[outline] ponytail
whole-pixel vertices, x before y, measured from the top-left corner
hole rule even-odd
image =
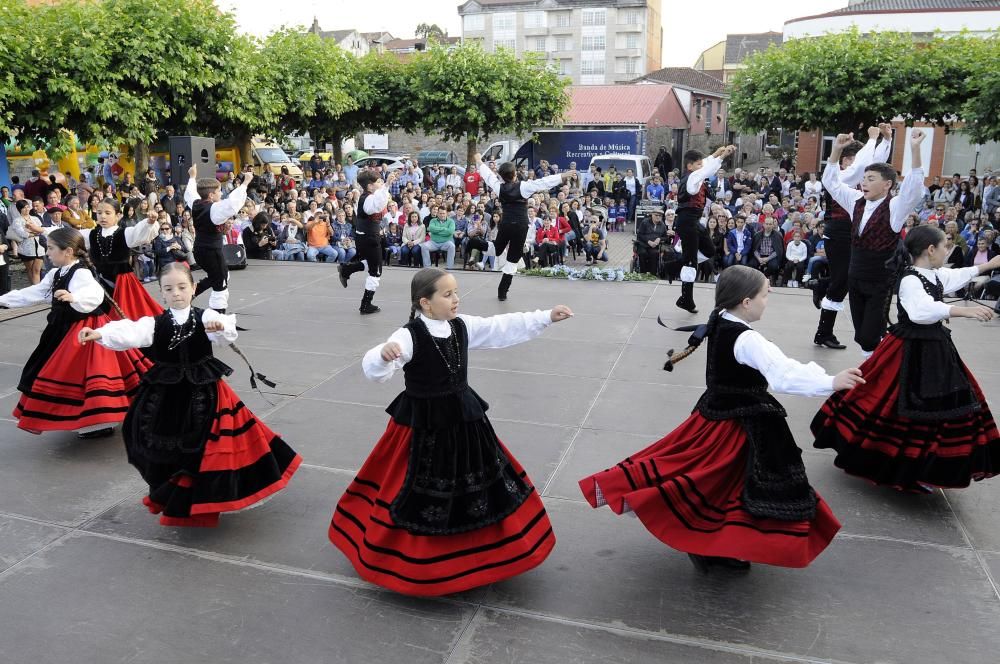
[[[717,326],[722,309],[713,309],[707,323],[699,326],[689,338],[687,347],[676,355],[674,349],[670,349],[667,354],[667,359],[663,368],[665,371],[672,372],[675,364],[690,356],[701,344],[705,338],[713,333]]]

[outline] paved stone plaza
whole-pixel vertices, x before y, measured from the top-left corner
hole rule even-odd
[[[121,438],[79,442],[73,433],[32,435],[19,431],[10,418],[18,375],[44,324],[44,312],[0,322],[0,545],[0,663],[81,664],[204,662],[208,664],[433,663],[721,663],[780,662],[979,663],[996,661],[1000,646],[1000,600],[994,578],[1000,575],[1000,478],[962,490],[917,497],[874,488],[833,468],[831,454],[812,450],[807,426],[821,400],[781,396],[813,483],[843,523],[842,532],[810,568],[795,570],[756,565],[748,575],[696,573],[685,555],[660,544],[633,519],[588,507],[576,482],[660,437],[686,418],[704,386],[704,355],[696,355],[669,374],[661,369],[667,347],[682,348],[687,335],[658,328],[656,315],[678,323],[704,319],[713,294],[710,285],[696,288],[703,315],[690,317],[674,307],[678,285],[517,279],[508,303],[496,302],[496,274],[458,273],[464,313],[486,315],[567,303],[578,315],[524,346],[471,353],[471,383],[488,402],[496,431],[526,468],[544,498],[558,539],[554,552],[542,566],[518,578],[455,596],[430,600],[398,596],[363,583],[325,535],[334,504],[387,424],[384,408],[402,387],[401,376],[382,386],[363,379],[359,358],[406,319],[411,270],[387,268],[377,299],[384,313],[362,319],[357,312],[363,280],[343,291],[331,265],[262,263],[232,275],[233,303],[246,331],[239,342],[258,370],[280,383],[267,402],[249,388],[245,365],[227,348],[217,354],[236,370],[231,380],[243,399],[305,458],[289,488],[258,509],[222,517],[220,528],[185,530],[161,527],[139,502],[145,485],[126,461]],[[857,363],[860,352],[819,350],[810,343],[817,317],[807,291],[777,290],[759,329],[796,359],[817,361],[833,372]],[[1000,407],[1000,323],[953,322],[955,341],[995,407]],[[848,340],[850,321],[842,315],[836,332]]]

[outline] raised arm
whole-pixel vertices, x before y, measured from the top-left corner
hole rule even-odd
[[[214,225],[222,225],[230,218],[236,215],[244,205],[247,197],[247,188],[253,177],[251,173],[245,173],[240,186],[233,190],[226,199],[213,203],[210,209],[210,216]]]
[[[734,145],[719,147],[711,156],[707,157],[703,160],[702,167],[692,172],[688,177],[686,186],[688,194],[693,195],[697,194],[705,180],[715,175],[721,166],[724,159],[734,153],[736,149]]]
[[[374,214],[386,208],[390,197],[389,187],[382,186],[365,199],[364,208],[364,212],[369,215]]]
[[[481,159],[476,162],[478,165],[478,172],[480,176],[490,189],[499,194],[503,181],[496,173],[491,170],[487,164],[483,163]]]
[[[839,162],[843,149],[854,140],[853,134],[839,134],[834,143],[832,151],[827,164],[823,172],[822,181],[823,186],[840,206],[848,211],[852,210],[855,203],[863,194],[859,191],[842,183]]]
[[[184,191],[184,201],[187,208],[190,209],[199,198],[197,191],[196,172],[196,167],[192,167],[189,171],[189,178]],[[192,171],[196,174],[191,175]]]
[[[533,312],[518,312],[486,317],[460,315],[461,319],[465,322],[469,336],[469,349],[486,348],[502,348],[525,342],[539,336],[552,322],[552,310],[537,310]]]
[[[906,217],[915,210],[923,199],[924,183],[924,173],[922,167],[922,157],[920,148],[926,134],[920,129],[913,129],[910,139],[911,153],[911,170],[907,175],[900,187],[899,194],[890,201],[890,223],[893,230],[898,233],[905,224]]]
[[[538,179],[520,182],[520,192],[523,198],[527,198],[536,192],[547,191],[568,181],[577,171],[568,171],[560,174],[551,175]]]

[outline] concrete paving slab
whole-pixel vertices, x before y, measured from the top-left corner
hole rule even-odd
[[[67,532],[65,529],[23,519],[0,515],[0,573],[32,554],[38,551]]]

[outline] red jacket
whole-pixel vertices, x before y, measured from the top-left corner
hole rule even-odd
[[[555,226],[551,226],[547,231],[544,227],[536,232],[536,243],[540,244],[547,238],[559,242],[563,242],[563,235],[559,228]]]
[[[569,222],[567,218],[563,216],[557,216],[555,226],[558,227],[560,234],[564,235],[567,233],[572,232],[572,227]]]

